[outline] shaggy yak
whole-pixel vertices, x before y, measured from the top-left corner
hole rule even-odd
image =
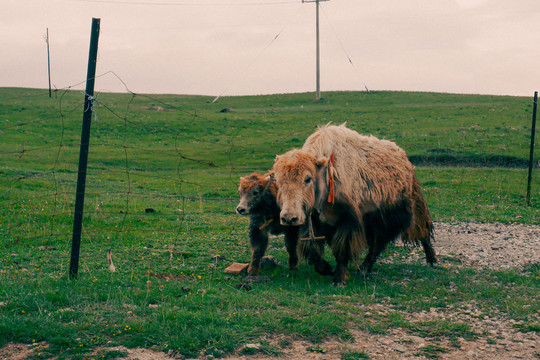
[[[277,186],[270,174],[262,175],[255,173],[240,179],[239,194],[241,199],[235,211],[241,215],[250,216],[249,235],[252,254],[248,270],[248,275],[255,275],[259,272],[261,259],[266,251],[270,234],[276,235],[285,234],[285,243],[289,256],[289,269],[297,269],[301,257],[307,258],[309,262],[313,264],[317,272],[327,276],[333,274],[331,266],[322,257],[324,250],[324,241],[332,238],[330,228],[323,229],[316,218],[313,222],[317,230],[327,232],[327,238],[307,241],[299,241],[299,235],[308,236],[309,232],[307,225],[302,227],[296,226],[284,226],[280,224],[280,209],[277,204],[276,197],[278,191]]]
[[[282,225],[294,228],[305,223],[314,213],[318,214],[321,224],[334,228],[334,234],[330,244],[337,263],[333,281],[337,285],[344,285],[348,277],[348,262],[357,260],[365,248],[369,250],[359,270],[369,273],[377,259],[388,243],[401,236],[405,243],[422,244],[428,263],[432,265],[437,261],[431,242],[433,235],[433,224],[412,165],[403,150],[391,141],[380,140],[372,136],[363,136],[343,125],[337,126],[329,124],[320,128],[308,138],[301,149],[295,149],[276,157],[272,170],[278,186],[277,201],[280,208],[280,221]]]

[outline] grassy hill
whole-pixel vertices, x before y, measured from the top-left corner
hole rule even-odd
[[[10,341],[47,344],[45,355],[76,359],[88,358],[93,349],[110,343],[177,351],[192,357],[201,351],[218,356],[231,352],[240,345],[268,334],[283,334],[315,343],[330,336],[349,341],[347,333],[349,310],[334,301],[336,297],[361,304],[390,303],[411,312],[474,301],[484,312],[502,311],[526,329],[535,328],[538,304],[522,309],[523,295],[538,294],[538,270],[498,272],[468,270],[460,274],[442,268],[426,270],[425,264],[386,264],[377,268],[381,275],[369,280],[355,279],[344,289],[336,289],[305,265],[296,275],[281,267],[268,273],[274,282],[247,292],[234,288],[237,280],[225,277],[218,254],[230,261],[248,262],[247,220],[234,214],[238,176],[271,168],[275,155],[300,146],[319,124],[346,122],[358,132],[392,140],[406,150],[414,164],[435,221],[520,222],[540,225],[540,198],[538,174],[534,176],[532,206],[526,206],[525,199],[532,99],[516,97],[395,92],[326,92],[322,101],[314,103],[312,93],[222,98],[214,104],[211,97],[98,93],[92,125],[80,275],[76,282],[67,279],[84,94],[78,91],[57,91],[51,99],[45,90],[0,88],[0,247],[0,345]],[[419,329],[392,313],[378,315],[373,321],[355,312],[354,323],[367,331],[387,331],[395,327]],[[457,328],[459,337],[475,336],[465,324],[448,323],[422,324],[422,330],[449,336]],[[411,289],[403,290],[402,276],[428,280]],[[285,253],[277,241],[269,251],[283,261]],[[118,272],[109,273],[106,254],[110,249]],[[443,286],[448,283],[458,284],[459,294],[448,294]],[[400,258],[410,250],[392,248],[389,252]],[[282,350],[266,346],[262,351],[278,355]]]
[[[313,94],[295,94],[222,98],[214,104],[210,97],[164,95],[98,94],[94,106],[95,116],[92,127],[89,161],[88,192],[111,196],[121,203],[128,193],[132,196],[153,199],[157,196],[220,198],[235,197],[238,177],[253,171],[263,172],[271,167],[275,155],[302,145],[305,139],[321,124],[346,122],[354,130],[394,141],[405,150],[416,165],[435,218],[444,221],[459,220],[539,222],[537,209],[523,206],[530,138],[531,99],[515,97],[394,92],[326,92],[323,102],[312,102]],[[0,176],[24,192],[43,187],[40,197],[51,193],[66,194],[65,205],[69,204],[76,176],[84,96],[78,91],[57,92],[51,100],[43,90],[19,89],[0,89],[0,112],[2,116],[0,152],[3,158]],[[484,205],[495,206],[500,203],[516,205],[515,211],[497,212],[477,208]],[[538,189],[533,195],[538,199]]]

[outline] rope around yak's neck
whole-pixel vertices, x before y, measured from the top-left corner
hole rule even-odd
[[[311,211],[307,216],[308,225],[308,229],[309,237],[305,238],[300,238],[300,241],[312,241],[321,240],[325,239],[325,236],[320,236],[316,237],[313,230],[312,220],[311,215]]]

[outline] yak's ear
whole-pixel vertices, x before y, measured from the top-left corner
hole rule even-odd
[[[327,165],[328,161],[328,159],[324,157],[323,157],[316,160],[315,164],[317,168],[317,170],[319,170]]]

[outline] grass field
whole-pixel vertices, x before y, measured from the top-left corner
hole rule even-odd
[[[76,91],[57,92],[51,100],[44,90],[4,88],[0,90],[0,319],[0,346],[9,342],[46,344],[37,358],[90,359],[95,349],[117,345],[177,351],[186,356],[224,356],[240,348],[242,344],[259,341],[264,345],[254,352],[275,355],[285,353],[290,339],[303,339],[315,345],[328,338],[337,338],[345,344],[354,340],[350,328],[381,334],[397,327],[435,340],[479,337],[466,322],[413,322],[401,314],[451,306],[459,310],[474,303],[483,314],[501,314],[515,321],[517,331],[539,331],[540,267],[502,271],[440,267],[430,269],[423,262],[403,263],[398,260],[416,250],[392,246],[384,256],[395,260],[376,266],[375,275],[367,279],[354,278],[345,288],[336,288],[305,264],[293,273],[282,266],[265,272],[273,282],[254,285],[251,291],[236,288],[241,279],[224,274],[223,269],[232,262],[248,262],[250,254],[247,244],[247,219],[234,215],[238,177],[251,172],[269,170],[275,155],[299,146],[320,124],[347,122],[354,130],[392,140],[405,149],[417,167],[418,175],[434,219],[443,222],[471,221],[540,224],[540,195],[538,173],[533,180],[532,206],[525,205],[532,100],[528,98],[423,93],[377,92],[372,93],[340,92],[324,94],[324,101],[312,102],[313,94],[297,94],[222,98],[215,104],[210,97],[165,95],[99,94],[94,108],[79,278],[67,279],[83,101],[83,95]],[[287,263],[282,240],[274,240],[268,253]],[[380,303],[391,311],[366,317],[361,308]],[[110,249],[117,271],[110,273],[106,254]],[[265,340],[269,335],[283,338],[277,345]],[[102,358],[115,358],[103,349]]]

